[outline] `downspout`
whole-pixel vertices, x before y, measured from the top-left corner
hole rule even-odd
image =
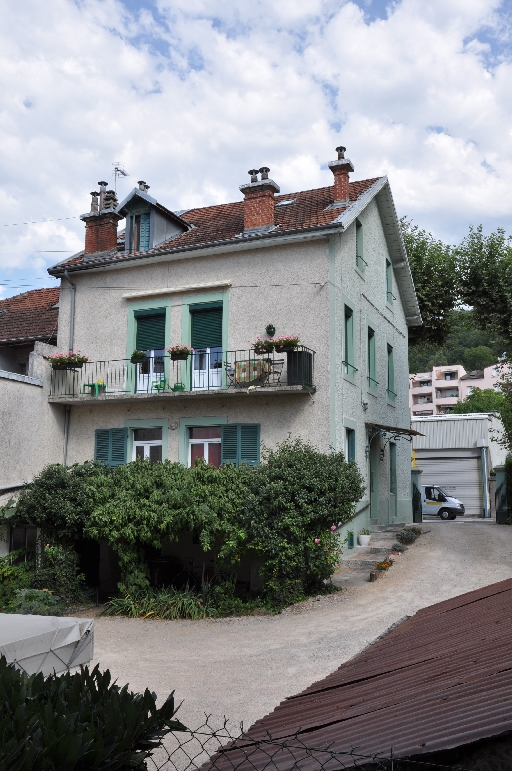
[[[69,277],[67,269],[63,274],[64,277],[68,282],[71,286],[71,294],[70,315],[69,338],[69,351],[73,351],[74,339],[74,329],[75,307],[76,285]]]
[[[76,284],[69,278],[68,271],[65,269],[63,276],[71,286],[70,320],[69,329],[69,351],[73,351],[74,341],[74,330],[75,308]],[[67,455],[69,432],[70,416],[71,408],[68,404],[65,409],[64,433],[63,450],[63,465],[67,466]]]

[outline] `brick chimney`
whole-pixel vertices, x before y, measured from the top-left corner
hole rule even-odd
[[[91,192],[92,199],[90,212],[79,217],[85,222],[86,229],[85,236],[85,257],[99,257],[117,251],[117,231],[118,223],[123,217],[116,212],[118,203],[115,191],[106,189],[107,183],[102,181],[97,184],[101,187],[99,192]]]
[[[242,185],[239,188],[244,195],[244,233],[256,233],[271,230],[274,226],[274,216],[275,194],[280,192],[279,186],[272,180],[268,176],[270,169],[267,167],[263,167],[258,170],[253,169],[248,172],[251,178],[250,183]],[[258,174],[261,174],[261,179],[258,179]]]
[[[346,150],[344,146],[340,146],[335,149],[338,154],[338,160],[329,162],[328,165],[334,176],[334,207],[341,207],[349,204],[349,172],[354,172],[354,167],[350,160],[345,158],[344,154]]]

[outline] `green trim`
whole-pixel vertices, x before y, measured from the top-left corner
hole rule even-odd
[[[208,294],[193,295],[183,298],[182,307],[182,344],[191,345],[191,310],[200,310],[201,306],[205,308],[220,307],[220,303],[223,309],[222,328],[222,348],[223,352],[229,351],[229,293],[226,289],[225,291],[206,293]],[[222,369],[222,386],[227,387],[225,368]]]
[[[386,385],[387,403],[392,406],[395,406],[396,399],[395,355],[395,348],[392,340],[386,337],[386,354],[387,358],[386,363],[387,363],[386,370]]]
[[[228,419],[226,415],[222,417],[207,417],[185,418],[180,418],[179,439],[179,453],[178,457],[179,461],[182,465],[187,466],[188,462],[188,428],[197,426],[197,427],[221,425],[228,424]]]
[[[367,371],[366,375],[367,379],[367,391],[376,396],[378,388],[376,380],[377,376],[377,333],[375,328],[376,324],[369,324],[367,320],[366,325],[366,354],[367,362],[366,367]],[[370,337],[369,333],[370,329],[373,333],[373,338],[372,351],[370,348]]]
[[[335,449],[338,447],[337,438],[337,390],[336,385],[337,379],[338,347],[336,343],[336,333],[337,329],[336,318],[336,256],[335,249],[336,245],[334,236],[330,236],[328,240],[329,284],[329,398],[330,445]],[[342,395],[342,386],[340,382],[340,398]]]
[[[342,347],[342,361],[347,361],[352,366],[342,365],[343,378],[354,384],[357,382],[357,371],[358,358],[356,354],[355,336],[356,320],[356,307],[353,301],[343,294],[342,297],[342,322],[343,326]],[[349,333],[351,328],[351,339],[348,340],[348,346],[346,342],[347,337],[346,328],[346,307],[352,312],[350,324]],[[345,366],[347,366],[347,372],[345,372]],[[348,351],[345,349],[348,347]]]
[[[389,258],[386,258],[386,302],[389,308],[392,309],[394,301],[393,284],[393,269],[391,261]]]
[[[189,304],[189,312],[207,310],[218,308],[223,308],[223,301],[217,301],[215,302],[209,302],[194,304]]]
[[[162,428],[162,459],[164,460],[168,458],[168,419],[140,420],[132,420],[125,420],[124,425],[128,430],[127,447],[127,462],[131,462],[133,453],[133,435],[130,429],[143,428]]]

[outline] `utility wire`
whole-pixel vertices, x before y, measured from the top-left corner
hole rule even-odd
[[[10,223],[1,225],[2,227],[13,226],[17,226],[33,224],[39,224],[49,222],[61,221],[75,219],[80,218],[76,216],[68,217],[52,219],[47,219],[39,221],[33,221],[18,223]]]

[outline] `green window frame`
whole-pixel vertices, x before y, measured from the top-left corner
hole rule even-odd
[[[233,463],[238,466],[244,464],[255,466],[259,464],[260,460],[260,424],[227,424],[222,426],[221,443],[221,463]]]
[[[377,390],[378,382],[376,379],[377,370],[376,361],[376,334],[374,329],[368,326],[367,331],[367,368],[368,388],[373,391]]]
[[[352,378],[354,377],[357,370],[354,363],[354,312],[352,308],[345,304],[344,307],[344,349],[343,353],[344,357],[342,361],[344,374]]]
[[[95,442],[94,459],[112,468],[126,464],[127,460],[127,450],[128,428],[112,428],[110,429],[96,429],[95,434]]]
[[[394,443],[389,443],[389,467],[390,471],[389,476],[390,493],[396,495],[397,493],[397,445]]]
[[[356,220],[356,266],[360,271],[364,273],[365,267],[368,265],[364,258],[363,230],[363,224],[358,220]]]
[[[387,346],[387,395],[390,402],[394,404],[396,396],[395,389],[394,355],[394,351],[393,346],[388,343]]]
[[[386,300],[389,305],[393,305],[393,303],[396,298],[393,293],[393,271],[391,261],[388,259],[386,259]]]

